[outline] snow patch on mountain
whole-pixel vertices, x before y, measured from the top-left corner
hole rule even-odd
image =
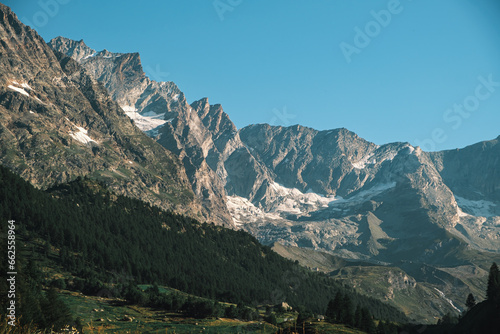
[[[141,130],[145,132],[153,130],[162,125],[169,122],[163,119],[165,114],[157,114],[151,111],[146,113],[142,115],[137,112],[135,107],[131,106],[122,106],[122,108],[125,112],[127,116],[133,120],[135,125]]]
[[[356,162],[352,163],[352,166],[357,169],[363,169],[368,165],[372,165],[377,163],[376,159],[373,159],[374,154],[372,153],[364,157],[360,160]]]
[[[80,60],[83,60],[94,57],[97,55],[97,52],[96,52],[92,54],[84,57]]]
[[[229,210],[234,222],[236,226],[240,226],[244,223],[251,222],[255,222],[260,220],[269,219],[273,220],[276,219],[280,219],[280,216],[275,214],[265,213],[264,211],[257,207],[247,199],[239,196],[226,196],[228,210]]]
[[[409,155],[419,155],[419,152],[412,146],[408,144],[403,147],[399,149],[392,148],[385,145],[381,147],[377,147],[376,150],[372,151],[367,154],[361,159],[355,162],[351,162],[352,166],[356,169],[363,169],[369,166],[379,165],[386,161],[391,161],[400,153],[398,152],[403,152]]]
[[[27,92],[22,88],[17,87],[12,85],[9,85],[6,87],[10,88],[10,89],[29,97],[30,96],[28,92]]]
[[[459,208],[458,211],[459,216],[464,217],[470,215],[478,217],[485,217],[487,218],[497,216],[494,209],[496,206],[496,204],[492,202],[484,200],[471,200],[455,195],[456,202]]]
[[[276,212],[286,212],[300,214],[303,212],[299,207],[308,206],[315,209],[318,208],[327,208],[331,202],[337,199],[333,196],[325,197],[325,196],[317,194],[311,191],[304,193],[295,188],[287,188],[275,182],[271,182],[270,186],[274,193],[274,196],[278,197],[280,204],[275,209]]]
[[[23,83],[19,83],[16,81],[11,82],[15,85],[20,86],[23,88],[30,90],[33,90],[28,84],[24,82]]]
[[[265,206],[261,207],[257,207],[246,198],[235,196],[227,196],[228,208],[236,225],[240,225],[244,222],[255,222],[268,220],[285,219],[290,219],[290,215],[298,217],[308,216],[313,212],[330,209],[331,210],[342,210],[342,206],[350,206],[362,203],[377,195],[393,188],[396,186],[396,182],[376,185],[368,189],[364,190],[349,198],[343,198],[339,196],[326,196],[315,193],[310,189],[305,193],[295,188],[288,188],[276,182],[270,184]]]
[[[98,142],[93,139],[87,135],[89,131],[84,128],[76,126],[77,125],[71,124],[79,130],[76,132],[70,131],[69,134],[72,138],[86,145],[88,145],[92,143],[93,142],[97,144]]]
[[[365,190],[359,192],[351,197],[347,198],[337,197],[335,201],[332,202],[328,205],[331,207],[338,205],[342,205],[346,204],[349,205],[353,205],[361,203],[367,201],[373,197],[396,187],[396,182],[387,183],[379,184]]]
[[[312,192],[310,189],[305,193],[295,188],[288,188],[276,182],[271,182],[265,200],[265,205],[263,209],[266,212],[281,216],[284,219],[290,215],[301,216],[307,216],[312,212],[328,208],[331,202],[338,199],[333,196],[326,197],[322,195]]]
[[[247,199],[239,196],[227,196],[227,205],[235,224],[239,226],[243,223],[283,219],[289,215],[303,216],[313,211],[328,208],[331,202],[338,199],[333,196],[325,197],[325,196],[315,193],[310,190],[304,193],[295,188],[288,188],[276,182],[270,183],[269,193],[265,207],[257,207]]]
[[[134,106],[128,105],[124,105],[120,107],[126,112],[136,112],[137,110]]]

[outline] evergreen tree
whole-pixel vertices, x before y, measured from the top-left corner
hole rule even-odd
[[[275,326],[277,325],[277,320],[276,315],[273,311],[266,320],[271,324]]]
[[[374,321],[370,312],[367,308],[362,308],[361,311],[361,324],[360,329],[370,334],[375,333],[376,331],[376,327]]]
[[[234,305],[230,305],[232,306],[226,308],[225,311],[225,317],[232,319],[238,318],[238,312],[235,306]],[[275,319],[276,317],[274,313],[273,312],[272,316],[273,314]]]
[[[329,301],[326,312],[325,313],[326,320],[331,323],[335,323],[340,321],[340,309],[343,297],[340,291],[339,290],[336,294],[334,299]]]
[[[225,309],[224,309],[223,305],[222,305],[218,302],[214,302],[213,305],[212,317],[217,318],[219,318],[223,316],[224,314]]]
[[[142,290],[140,289],[136,286],[131,283],[127,288],[125,294],[125,299],[129,302],[133,304],[142,304],[146,301],[146,297]]]
[[[302,308],[300,308],[296,323],[297,323],[297,326],[302,326],[302,325],[307,319],[312,317],[313,315],[312,313],[307,311]]]
[[[325,320],[328,322],[333,323],[335,319],[334,310],[334,301],[333,299],[328,302],[327,308],[325,312]]]
[[[498,304],[500,301],[500,272],[498,267],[496,263],[493,263],[490,269],[488,280],[487,291],[487,300],[492,301]]]
[[[354,315],[353,306],[351,300],[351,299],[348,294],[344,294],[341,303],[339,321],[341,323],[349,325],[354,325]]]
[[[476,301],[472,293],[469,293],[469,294],[466,300],[466,306],[468,310],[470,310],[476,305]]]
[[[386,334],[387,328],[386,330],[386,325],[384,321],[380,321],[376,329],[376,333],[379,334]]]
[[[361,307],[357,306],[354,315],[354,327],[359,328],[361,327],[362,318]]]
[[[57,292],[54,288],[51,288],[47,291],[46,300],[43,304],[42,311],[45,317],[46,327],[52,328],[56,331],[62,329],[66,325],[72,324],[73,320],[71,316],[71,312],[64,302],[60,299]]]

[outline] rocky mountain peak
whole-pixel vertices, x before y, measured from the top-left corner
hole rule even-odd
[[[197,113],[204,125],[211,133],[215,142],[222,136],[235,136],[237,133],[237,128],[224,111],[220,104],[210,105],[207,97],[202,99],[194,102],[190,105]],[[218,150],[223,150],[221,146]]]
[[[186,173],[177,157],[137,129],[116,102],[111,99],[107,90],[76,61],[59,52],[55,53],[35,31],[23,25],[7,7],[0,5],[0,117],[0,161],[36,186],[45,188],[57,183],[66,182],[78,176],[88,175],[104,182],[117,193],[142,199],[163,208],[195,216],[201,211],[200,203],[191,191]],[[91,53],[82,41],[74,43],[64,38],[59,38],[53,41],[62,48],[80,54]]]
[[[157,138],[159,143],[176,154],[181,159],[186,170],[194,192],[204,205],[203,218],[229,226],[233,224],[225,204],[225,194],[223,182],[210,167],[206,160],[209,154],[218,154],[210,131],[204,124],[198,113],[198,109],[206,111],[207,115],[214,112],[208,103],[208,99],[201,100],[192,106],[188,104],[184,95],[173,82],[157,82],[147,77],[143,70],[139,53],[114,53],[104,50],[88,57],[79,58],[80,64],[95,78],[104,84],[114,99],[134,122],[139,127],[152,137]],[[72,53],[68,54],[78,61]],[[211,116],[205,118],[206,122]]]
[[[21,37],[28,31],[32,31],[32,29],[26,26],[19,21],[16,14],[7,6],[0,3],[0,13],[3,30],[9,31],[10,30],[16,34],[11,35],[11,38],[16,36]]]
[[[298,125],[283,127],[265,124],[251,125],[238,131],[220,105],[211,105],[207,97],[188,105],[182,92],[172,83],[157,83],[143,76],[139,58],[127,54],[116,56],[105,53],[79,61],[103,83],[130,116],[134,112],[144,117],[156,117],[164,122],[148,133],[181,158],[186,169],[194,192],[203,200],[207,211],[218,212],[219,217],[227,217],[225,210],[217,211],[217,207],[228,207],[234,221],[266,242],[276,241],[335,252],[339,247],[349,250],[352,257],[376,256],[384,260],[405,257],[404,244],[423,243],[429,234],[446,231],[463,239],[472,240],[469,226],[475,218],[465,218],[479,202],[468,205],[451,191],[449,185],[464,195],[467,189],[479,189],[470,184],[464,187],[466,175],[474,175],[478,183],[484,184],[480,190],[493,201],[496,187],[487,185],[484,175],[496,181],[496,176],[485,170],[482,176],[473,172],[477,167],[471,165],[465,168],[452,166],[467,166],[471,162],[460,161],[466,150],[461,150],[460,158],[447,154],[428,154],[406,143],[392,143],[379,146],[364,139],[345,128],[321,131]],[[476,245],[490,248],[494,232],[488,233],[487,242],[472,241]],[[354,222],[354,231],[336,234],[331,229],[342,231],[350,226]],[[268,232],[270,228],[278,232],[271,236]],[[363,231],[363,224],[368,224],[369,230]],[[469,232],[457,231],[463,227]]]
[[[71,57],[77,61],[93,55],[97,52],[96,51],[87,46],[84,42],[83,39],[79,41],[72,40],[64,37],[59,36],[54,38],[48,43],[51,48],[58,51],[63,53],[66,55]]]

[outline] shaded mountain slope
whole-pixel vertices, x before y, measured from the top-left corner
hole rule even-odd
[[[110,97],[106,89],[73,60],[60,54],[56,55],[35,31],[23,25],[7,6],[0,5],[0,161],[37,186],[45,188],[56,183],[68,181],[80,175],[89,175],[107,182],[116,192],[143,199],[161,207],[195,215],[200,211],[200,205],[193,195],[184,169],[177,157],[149,138],[138,129]]]

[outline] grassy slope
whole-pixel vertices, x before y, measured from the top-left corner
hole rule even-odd
[[[327,273],[331,273],[332,277],[354,287],[358,291],[367,295],[387,302],[401,310],[410,318],[417,322],[424,323],[434,323],[447,312],[456,312],[450,304],[444,300],[434,288],[438,287],[443,291],[443,287],[430,283],[422,282],[402,284],[405,277],[412,278],[400,268],[384,266],[379,266],[367,263],[347,261],[330,254],[312,250],[275,244],[273,250],[284,257],[298,262],[302,266]],[[439,269],[455,277],[466,285],[474,295],[482,299],[487,272],[483,269],[474,265]],[[474,258],[482,263],[488,263],[485,253],[469,252],[464,252],[464,256],[470,253],[477,256]],[[445,294],[449,297],[456,295],[462,296],[462,291],[456,290],[451,285]]]
[[[75,315],[81,317],[84,325],[84,331],[92,333],[121,333],[125,332],[136,333],[193,333],[203,331],[203,333],[239,333],[243,332],[276,333],[276,327],[264,322],[255,321],[247,322],[230,319],[202,319],[184,318],[182,314],[172,313],[147,307],[143,307],[135,305],[124,305],[121,300],[110,298],[105,298],[93,296],[85,296],[76,292],[62,291],[62,297]],[[125,317],[130,317],[133,321],[125,321]]]

